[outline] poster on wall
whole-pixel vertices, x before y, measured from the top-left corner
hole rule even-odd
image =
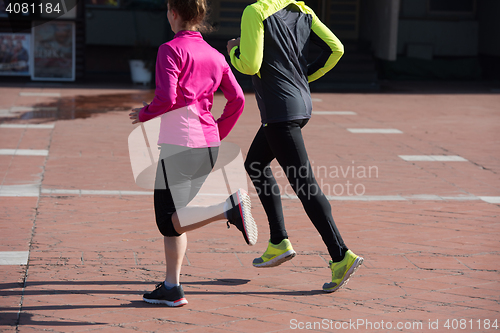
[[[0,75],[30,76],[30,34],[14,33],[0,33]]]
[[[75,81],[75,26],[74,22],[62,21],[50,21],[45,23],[37,22],[33,22],[32,31],[32,59],[31,76],[32,80],[63,81]]]
[[[8,13],[6,12],[6,8],[7,4],[5,0],[0,0],[0,17],[8,17]]]

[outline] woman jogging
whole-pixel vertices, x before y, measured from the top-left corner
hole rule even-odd
[[[317,79],[333,68],[343,54],[343,46],[334,34],[318,19],[313,11],[302,2],[291,0],[260,0],[245,8],[241,21],[241,38],[230,40],[227,47],[232,63],[236,69],[244,74],[252,75],[253,84],[261,116],[262,125],[258,131],[250,147],[245,163],[246,170],[253,182],[268,218],[271,236],[267,249],[263,255],[252,262],[255,267],[273,267],[293,258],[295,254],[286,232],[279,189],[270,167],[270,162],[276,158],[283,169],[292,187],[299,198],[308,216],[322,237],[332,259],[329,266],[332,273],[332,280],[323,285],[323,290],[327,292],[335,291],[346,283],[350,276],[363,263],[363,258],[356,255],[346,247],[332,217],[330,205],[316,181],[311,168],[300,129],[307,124],[312,112],[312,102],[308,83]],[[307,62],[308,42],[316,43],[322,50],[321,55],[312,63]]]
[[[172,29],[175,34],[174,39],[160,46],[158,53],[156,67],[156,87],[154,100],[142,108],[133,109],[130,115],[133,124],[147,121],[158,116],[162,116],[158,143],[161,149],[155,180],[154,203],[157,226],[164,237],[164,244],[166,263],[166,280],[157,285],[155,290],[143,296],[143,300],[149,303],[176,306],[187,304],[180,282],[180,272],[187,245],[187,238],[185,232],[196,229],[215,221],[226,219],[242,232],[247,244],[254,245],[257,239],[257,229],[250,210],[250,199],[242,189],[230,196],[226,201],[216,205],[205,207],[185,207],[197,194],[208,175],[212,170],[216,161],[221,140],[225,138],[234,126],[244,108],[244,96],[242,91],[223,56],[204,41],[199,31],[205,26],[204,20],[207,7],[205,0],[169,0],[167,16]],[[215,120],[210,112],[215,91],[220,88],[228,101],[220,118]]]

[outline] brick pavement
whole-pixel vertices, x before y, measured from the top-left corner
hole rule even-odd
[[[299,256],[275,269],[254,269],[250,261],[265,249],[268,235],[266,217],[253,191],[254,214],[260,229],[260,239],[255,247],[245,245],[240,234],[220,221],[188,234],[189,243],[181,277],[189,304],[181,308],[154,307],[141,301],[142,294],[164,278],[162,239],[155,226],[152,198],[134,184],[129,162],[127,137],[133,127],[127,118],[128,109],[151,97],[151,91],[39,88],[0,88],[0,109],[3,116],[0,126],[0,149],[48,149],[48,156],[0,155],[1,251],[29,251],[29,264],[0,266],[0,330],[7,332],[51,331],[56,332],[100,331],[105,332],[287,332],[310,327],[315,331],[337,331],[342,325],[350,331],[384,331],[428,332],[438,324],[438,331],[456,331],[444,328],[445,323],[466,325],[462,332],[493,332],[483,326],[488,321],[500,320],[499,241],[500,154],[499,94],[481,90],[470,94],[401,92],[373,94],[314,94],[314,111],[354,111],[351,115],[315,115],[303,131],[313,167],[331,203],[335,219],[348,246],[366,260],[345,288],[332,294],[323,293],[320,286],[329,279],[328,256],[324,245],[293,194],[288,190],[284,203],[288,233]],[[245,113],[227,140],[238,144],[245,154],[260,123],[254,98],[248,94]],[[458,155],[467,162],[407,162],[397,155]],[[402,134],[357,134],[347,131],[352,128],[399,129]],[[12,128],[13,124],[54,124],[53,128]],[[214,110],[220,110],[224,98],[217,96]],[[286,190],[285,177],[279,177],[279,184]],[[42,93],[35,96],[20,96],[24,92]],[[357,330],[347,324],[360,323]],[[59,119],[49,118],[59,112]],[[21,106],[24,113],[15,113]]]

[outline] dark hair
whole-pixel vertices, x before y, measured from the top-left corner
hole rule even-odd
[[[207,20],[209,8],[206,0],[168,0],[168,3],[171,9],[173,9],[181,16],[184,21],[196,26],[197,30],[204,33],[208,33],[214,30]]]

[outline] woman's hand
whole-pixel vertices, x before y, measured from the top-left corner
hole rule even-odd
[[[130,119],[133,120],[132,124],[135,124],[140,122],[139,117],[139,112],[143,109],[141,108],[135,108],[131,110],[133,111],[133,112],[129,114]],[[150,105],[144,101],[142,102],[144,107]]]
[[[235,46],[238,46],[239,48],[240,42],[240,37],[237,37],[239,38],[229,40],[227,43],[227,51],[229,55],[231,51]]]

